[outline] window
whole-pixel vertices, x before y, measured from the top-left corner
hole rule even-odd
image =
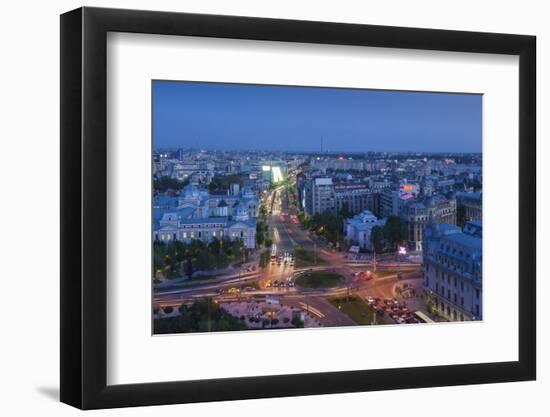
[[[212,232],[212,236],[215,237],[216,237],[217,234],[215,230]]]
[[[464,297],[461,297],[460,305],[463,307],[464,307]]]

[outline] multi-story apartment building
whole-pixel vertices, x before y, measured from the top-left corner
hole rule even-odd
[[[311,216],[327,212],[334,213],[336,212],[336,205],[334,189],[334,185],[331,178],[314,178],[306,182],[303,192],[304,192],[305,211]]]
[[[343,183],[341,184],[335,184],[334,189],[334,193],[337,213],[341,213],[343,208],[346,206],[350,214],[356,214],[366,210],[373,211],[373,196],[367,184],[359,183]]]
[[[424,252],[423,256],[424,288],[434,297],[436,310],[440,316],[452,321],[479,320],[483,318],[482,305],[482,231],[481,222],[468,223],[462,231],[456,226],[445,223],[438,224],[431,221],[426,227],[424,235]]]

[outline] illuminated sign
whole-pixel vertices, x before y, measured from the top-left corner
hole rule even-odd
[[[403,188],[404,191],[411,191],[413,190],[413,186],[411,185],[404,185]]]
[[[269,166],[262,166],[262,171],[271,171],[271,167]]]

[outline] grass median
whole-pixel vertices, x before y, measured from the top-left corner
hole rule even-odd
[[[324,265],[328,263],[313,252],[314,251],[307,250],[298,245],[297,244],[294,248],[296,258],[295,261],[295,267],[298,268],[314,266]]]
[[[333,305],[348,316],[359,325],[371,325],[373,321],[373,311],[369,305],[360,297],[356,295],[351,295],[348,297],[345,296],[341,297],[328,297],[327,300]],[[377,319],[377,324],[385,324],[379,319]]]
[[[338,285],[344,281],[344,277],[338,273],[326,271],[313,271],[308,274],[304,274],[300,276],[296,279],[296,284],[301,287],[306,288],[330,288],[334,287]]]

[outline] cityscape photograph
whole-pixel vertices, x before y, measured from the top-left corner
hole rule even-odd
[[[311,328],[465,322],[483,320],[482,241],[482,95],[473,94],[153,80],[152,87],[152,334]]]

